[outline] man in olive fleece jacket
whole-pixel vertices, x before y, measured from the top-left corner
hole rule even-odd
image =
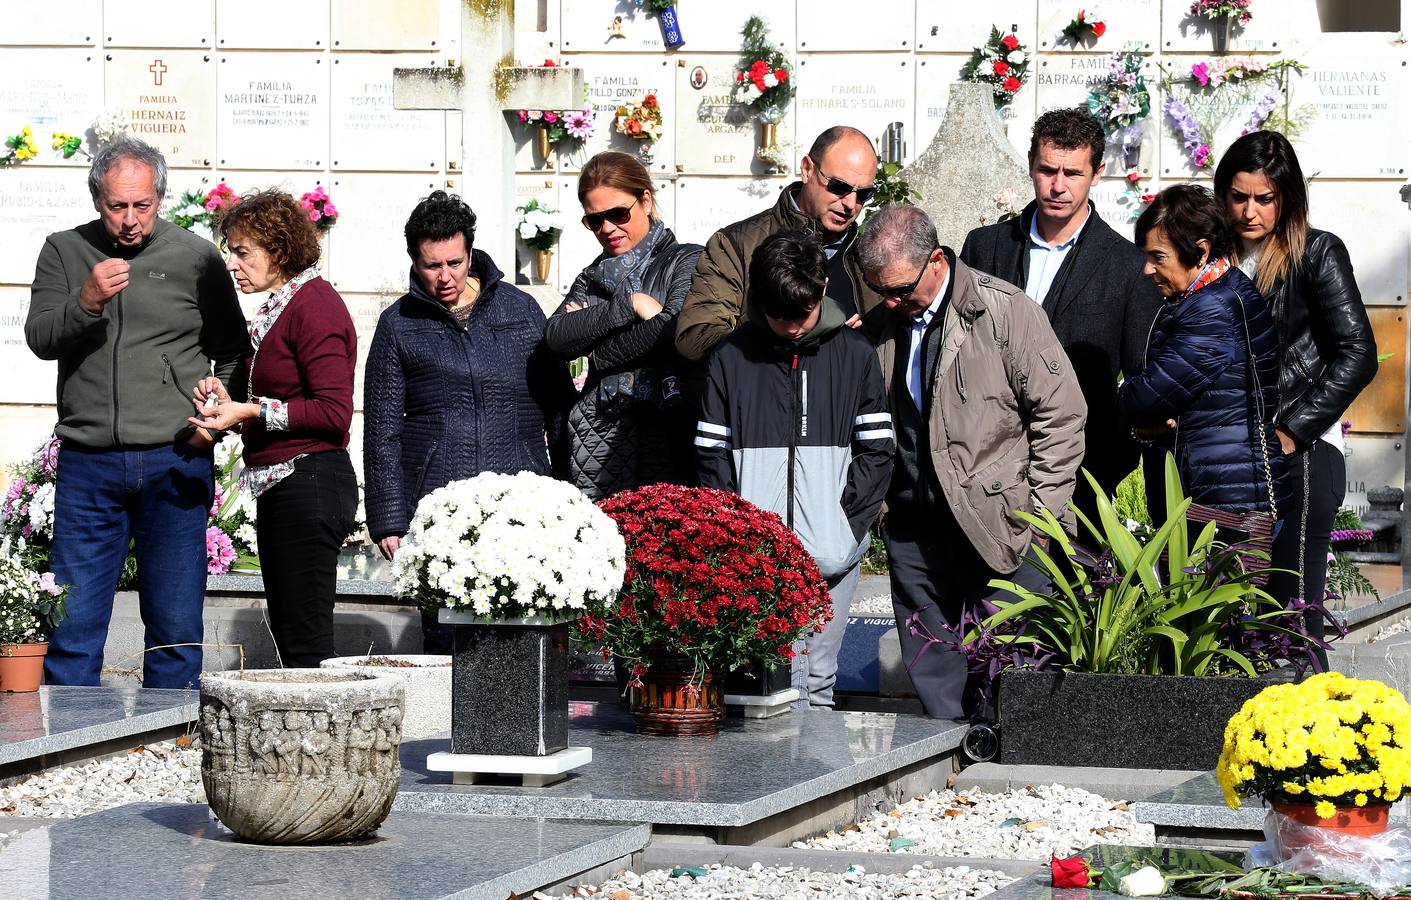
[[[98,685],[116,583],[131,539],[135,540],[141,612],[145,628],[144,687],[177,688],[195,685],[201,669],[202,614],[206,569],[206,522],[213,491],[212,435],[189,425],[191,389],[211,368],[226,382],[251,347],[233,285],[215,245],[157,217],[167,178],[162,154],[142,141],[122,137],[98,150],[88,181],[100,219],[48,237],[38,259],[25,329],[28,345],[40,358],[58,360],[57,434],[64,440],[59,455],[50,567],[59,583],[70,586],[67,616],[51,636],[45,667],[48,684]]]

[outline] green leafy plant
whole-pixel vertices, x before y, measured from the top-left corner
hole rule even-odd
[[[864,218],[886,206],[894,203],[913,204],[923,196],[911,186],[902,175],[902,164],[894,162],[881,162],[878,166],[875,182],[876,191],[867,204],[864,211]]]
[[[1217,542],[1215,524],[1207,523],[1193,538],[1186,514],[1192,500],[1184,496],[1174,458],[1167,455],[1165,477],[1168,518],[1145,543],[1132,534],[1089,472],[1083,472],[1097,492],[1098,523],[1074,509],[1094,550],[1078,546],[1067,534],[1053,512],[1017,513],[1049,542],[1050,552],[1035,546],[1036,563],[1055,588],[1050,594],[1036,593],[1004,579],[990,582],[1017,597],[1013,601],[996,601],[997,610],[967,636],[967,644],[986,630],[993,639],[1052,656],[1052,667],[1088,672],[1140,674],[1207,675],[1232,667],[1252,677],[1256,674],[1255,662],[1229,644],[1228,630],[1233,620],[1241,632],[1268,632],[1304,642],[1308,638],[1288,628],[1289,613],[1258,585],[1272,570],[1248,567],[1245,560],[1259,556],[1248,549]],[[1006,623],[1023,626],[1016,632],[994,632]]]

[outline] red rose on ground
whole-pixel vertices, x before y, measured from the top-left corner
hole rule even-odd
[[[1104,22],[1099,21],[1093,24],[1092,28],[1095,36],[1100,38],[1105,34],[1106,26]]]
[[[1072,857],[1065,859],[1061,859],[1056,856],[1051,856],[1050,863],[1052,886],[1056,888],[1087,888],[1092,878],[1088,862],[1081,857]]]
[[[1018,47],[1019,42],[1016,36],[1012,33],[1004,36],[1001,42],[1002,44],[1007,50],[1012,51]]]
[[[993,71],[996,76],[1006,76],[1009,70],[1009,66],[1007,62],[1000,60],[998,60],[993,63]]]
[[[1004,80],[1003,85],[1004,90],[1010,93],[1016,93],[1022,86],[1022,82],[1018,79],[1013,77],[1009,77]]]

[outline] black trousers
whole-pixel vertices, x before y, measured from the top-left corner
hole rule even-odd
[[[1039,592],[1050,589],[1042,573],[1026,563],[1013,573],[997,573],[986,565],[947,509],[938,513],[922,515],[893,511],[883,520],[882,537],[888,554],[892,599],[903,659],[926,714],[931,718],[966,719],[992,715],[991,686],[986,677],[968,674],[965,653],[957,647],[932,643],[933,638],[954,639],[944,628],[958,628],[964,612],[978,610],[981,600],[995,598],[1015,599],[1005,591],[989,587],[989,580],[1002,577]]]
[[[1303,572],[1303,597],[1306,602],[1323,599],[1326,586],[1327,562],[1332,524],[1346,494],[1346,460],[1337,448],[1321,440],[1315,440],[1311,445],[1285,457],[1290,498],[1279,511],[1281,527],[1272,546],[1271,566]],[[1267,589],[1274,598],[1286,604],[1298,594],[1298,577],[1294,574],[1277,573],[1270,577]],[[1324,636],[1324,618],[1310,614],[1306,620],[1311,633],[1318,637]]]
[[[356,523],[357,480],[347,450],[311,454],[295,460],[295,471],[258,497],[256,526],[268,614],[280,660],[285,667],[317,667],[321,660],[336,656],[333,637],[333,616],[338,551]]]

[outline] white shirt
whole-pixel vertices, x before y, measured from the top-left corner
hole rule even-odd
[[[913,320],[910,338],[909,359],[906,378],[907,388],[919,412],[923,407],[922,396],[923,392],[922,351],[926,329],[930,324],[945,298],[951,277],[951,273],[948,267],[947,273],[934,300],[929,307]]]
[[[1084,219],[1077,231],[1066,241],[1056,244],[1050,244],[1044,241],[1037,229],[1037,213],[1031,218],[1027,281],[1024,292],[1039,305],[1043,304],[1057,274],[1085,227],[1089,218]],[[1091,217],[1093,213],[1090,207],[1086,216]]]

